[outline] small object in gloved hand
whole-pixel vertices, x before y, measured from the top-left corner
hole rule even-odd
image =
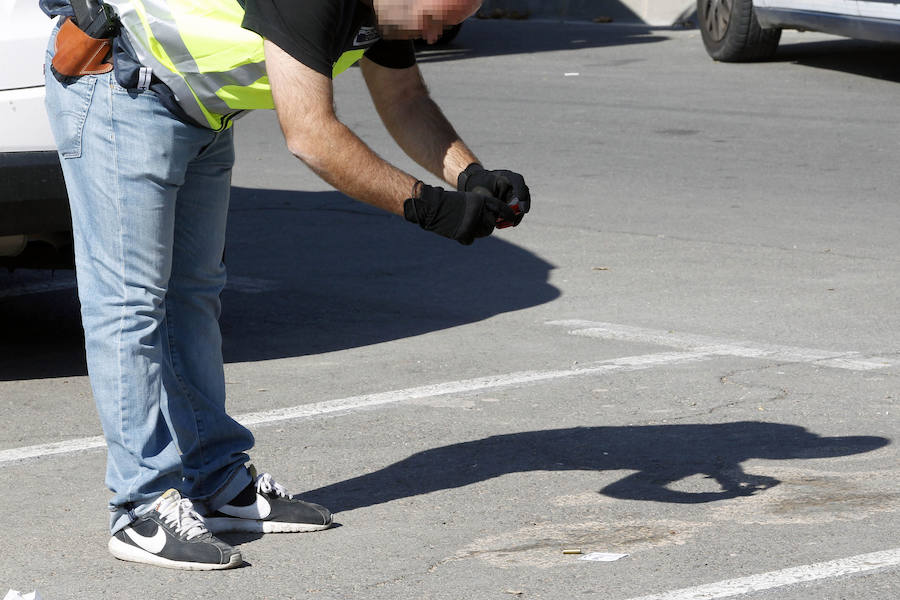
[[[530,208],[530,191],[523,178],[520,174],[507,170],[498,170],[488,171],[478,163],[472,163],[458,175],[457,187],[458,191],[476,191],[480,188],[487,191],[492,196],[500,199],[506,203],[514,215],[512,219],[498,219],[495,227],[502,228],[518,225]]]

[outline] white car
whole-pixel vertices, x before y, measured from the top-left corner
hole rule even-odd
[[[38,7],[37,0],[1,0],[0,5],[0,266],[15,267],[71,267],[71,218],[59,161],[44,105],[44,88],[43,65],[47,41],[54,23]]]
[[[900,42],[900,3],[878,0],[697,0],[697,13],[704,45],[712,58],[722,61],[764,60],[773,56],[779,42],[782,28],[816,31],[854,38],[883,42]]]

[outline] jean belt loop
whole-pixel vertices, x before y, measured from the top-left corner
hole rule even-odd
[[[148,90],[150,86],[152,75],[152,69],[148,67],[142,66],[139,70],[139,74],[137,86],[137,89],[144,91]]]

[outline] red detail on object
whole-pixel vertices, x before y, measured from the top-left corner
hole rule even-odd
[[[496,223],[495,227],[499,229],[507,228],[515,225],[515,223],[511,221],[504,220],[501,216],[496,219]],[[522,214],[521,206],[519,202],[518,198],[513,198],[513,200],[507,205],[512,209],[516,215]]]

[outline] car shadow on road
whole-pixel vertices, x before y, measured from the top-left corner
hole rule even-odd
[[[842,72],[869,78],[895,82],[900,82],[900,45],[880,43],[849,39],[837,39],[833,40],[788,44],[781,44],[773,61],[782,62],[792,62],[797,64],[816,68]]]
[[[0,334],[0,381],[11,381],[82,375],[87,373],[84,358],[84,343],[73,271],[64,271],[56,273],[15,271],[0,274]]]
[[[514,243],[519,230],[507,230],[467,247],[424,231],[404,220],[355,201],[337,192],[306,192],[239,188],[233,188],[225,262],[229,273],[220,321],[225,362],[245,362],[307,355],[374,344],[453,327],[552,301],[561,293],[547,281],[554,266]],[[50,274],[36,293],[0,297],[0,382],[87,374],[76,294],[70,273],[59,275],[63,289],[55,289]]]
[[[769,476],[744,473],[741,463],[749,459],[784,460],[838,457],[868,452],[889,445],[890,439],[873,436],[822,437],[796,425],[765,422],[734,422],[717,424],[685,424],[638,426],[581,427],[505,434],[426,450],[373,472],[303,493],[304,499],[326,505],[337,513],[443,490],[462,487],[512,473],[535,471],[586,471],[630,470],[635,472],[599,490],[600,494],[620,499],[678,503],[704,503],[751,495],[779,484],[780,480]],[[690,492],[673,489],[668,485],[694,475],[712,478],[722,489],[712,492]]]
[[[417,54],[418,62],[425,63],[490,56],[539,53],[625,45],[644,44],[664,41],[668,39],[664,34],[665,28],[658,28],[632,23],[626,25],[614,24],[601,24],[584,21],[578,22],[557,22],[550,20],[524,21],[471,19],[465,22],[457,38],[447,46],[421,48]]]

